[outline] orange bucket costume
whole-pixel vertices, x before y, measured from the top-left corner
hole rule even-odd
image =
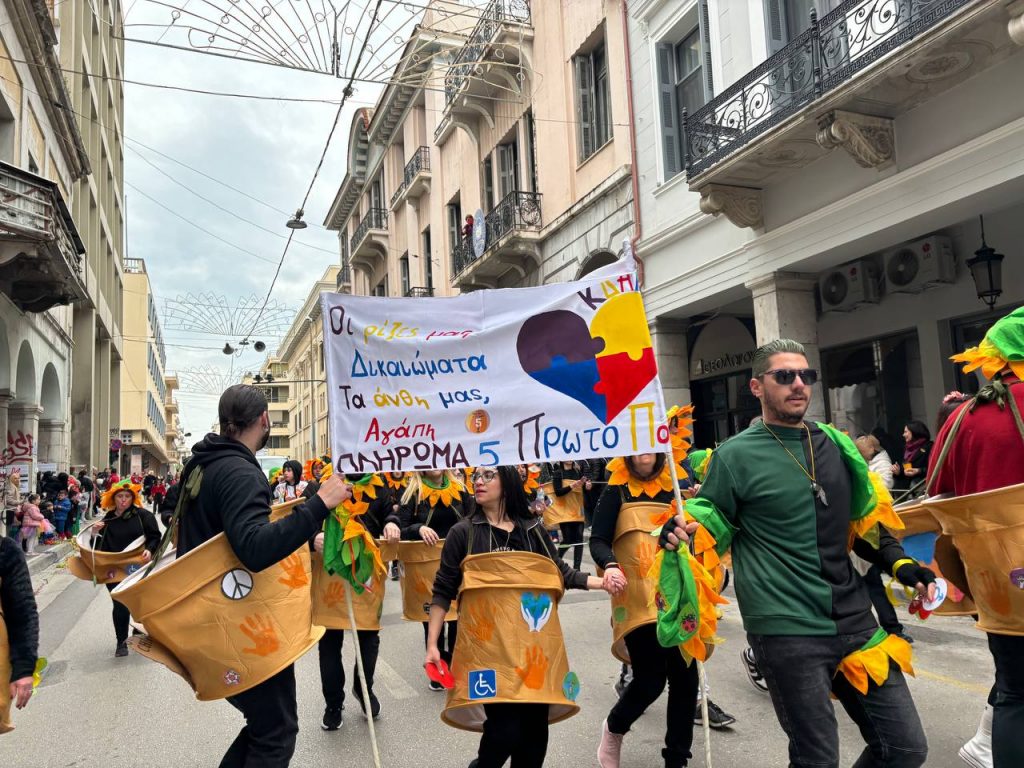
[[[73,542],[79,554],[68,559],[67,568],[70,573],[78,578],[99,584],[116,583],[122,581],[143,566],[144,537],[140,536],[121,552],[109,552],[93,549],[91,545],[93,533],[91,525],[76,536]]]
[[[421,541],[403,541],[398,544],[398,558],[400,562],[400,582],[403,606],[403,618],[408,621],[421,622],[428,621],[430,604],[432,599],[434,578],[440,566],[441,554],[444,543],[443,539],[431,546]],[[445,617],[445,621],[455,621],[459,618],[454,602]]]

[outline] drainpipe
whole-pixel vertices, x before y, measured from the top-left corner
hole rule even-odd
[[[631,159],[631,175],[633,202],[634,234],[631,240],[634,257],[637,263],[638,283],[638,288],[644,285],[644,264],[638,253],[637,245],[642,235],[642,228],[637,160],[635,117],[633,109],[633,85],[631,65],[631,53],[628,28],[628,21],[627,0],[621,0],[621,14],[624,45],[628,116]]]

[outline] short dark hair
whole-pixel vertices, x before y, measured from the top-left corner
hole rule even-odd
[[[936,429],[936,435],[940,432],[948,419],[951,417],[962,404],[972,399],[971,396],[961,393],[957,393],[946,396],[940,406],[937,414]]]
[[[797,341],[790,339],[776,339],[761,346],[755,351],[752,361],[752,377],[759,378],[769,369],[771,357],[777,354],[789,353],[802,355],[806,357],[805,347]]]
[[[236,384],[227,388],[221,396],[218,405],[218,412],[221,436],[236,437],[255,423],[268,408],[268,401],[263,391],[255,386],[244,384]]]

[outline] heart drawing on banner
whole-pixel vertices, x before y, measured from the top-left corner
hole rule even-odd
[[[657,366],[640,293],[630,292],[616,295],[603,303],[594,315],[589,326],[581,316],[567,310],[554,310],[531,317],[521,327],[517,340],[517,352],[522,369],[536,381],[582,404],[605,424],[610,423],[657,376]]]

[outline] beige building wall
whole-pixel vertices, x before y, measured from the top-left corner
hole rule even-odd
[[[120,460],[121,473],[152,470],[160,474],[167,472],[170,463],[167,449],[169,424],[167,416],[167,399],[173,398],[166,386],[165,368],[166,356],[151,285],[143,259],[127,259],[125,263],[124,284],[124,311],[122,322],[124,333],[120,419],[120,438],[124,444]]]
[[[125,202],[123,189],[124,57],[122,6],[120,0],[96,0],[92,2],[64,2],[57,4],[60,26],[60,61],[71,99],[71,108],[85,142],[92,173],[74,183],[72,213],[87,248],[85,271],[88,299],[74,306],[71,461],[79,465],[99,466],[107,464],[109,441],[118,436],[121,391],[123,271],[125,224]]]
[[[327,268],[321,278],[314,284],[279,349],[275,359],[285,366],[290,387],[289,430],[289,456],[303,463],[309,459],[330,452],[326,378],[323,345],[323,336],[319,297],[320,291],[336,291],[340,266],[334,265]]]
[[[275,356],[268,356],[258,371],[252,372],[243,377],[242,383],[258,386],[262,389],[267,397],[270,423],[270,434],[265,450],[270,454],[291,456],[291,412],[294,406],[291,393],[294,386],[289,380],[289,372],[287,364]]]
[[[69,94],[58,62],[58,32],[43,0],[3,0],[0,4],[0,454],[0,475],[5,475],[11,464],[20,464],[24,477],[31,477],[40,463],[53,464],[66,471],[70,459],[69,394],[72,383],[72,303],[84,295],[80,262],[79,232],[64,211],[74,203],[70,194],[76,180],[89,171],[89,163],[78,128],[68,112]],[[38,236],[40,230],[57,233],[57,239]]]
[[[627,84],[625,76],[626,40],[620,1],[586,0],[572,3],[500,1],[483,21],[477,18],[480,9],[464,6],[459,16],[427,10],[422,25],[407,46],[407,53],[433,57],[433,68],[423,70],[423,86],[412,91],[387,87],[373,110],[362,110],[352,125],[348,168],[325,224],[340,231],[342,261],[352,266],[351,290],[358,294],[403,295],[422,285],[440,296],[480,288],[517,286],[572,279],[615,258],[633,227],[632,162]],[[356,249],[353,237],[372,207],[371,199],[388,199],[387,226],[373,228]],[[475,215],[482,211],[486,238],[482,254],[472,249],[463,234],[467,215]],[[408,165],[420,147],[429,157],[430,172],[410,175]],[[408,54],[392,79],[415,83]],[[598,110],[603,130],[594,129],[584,144],[582,125],[596,123]],[[587,108],[597,97],[604,108]],[[430,254],[423,237],[430,231]]]

